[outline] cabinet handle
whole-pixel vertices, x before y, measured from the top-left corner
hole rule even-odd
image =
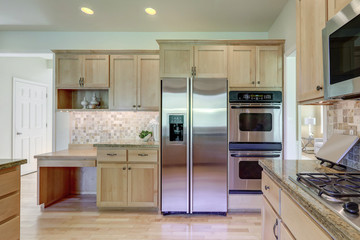
[[[278,235],[277,237],[275,230],[277,228],[278,224],[278,219],[276,219],[276,221],[273,227],[273,232],[275,239],[278,239]]]
[[[260,81],[258,81],[257,84],[260,84]]]
[[[138,156],[142,157],[147,156],[149,155],[147,154],[138,154]]]
[[[131,167],[128,167],[128,170],[131,170]]]
[[[126,170],[126,167],[121,168],[124,170]]]
[[[79,83],[80,88],[82,85],[82,81],[81,83],[82,79],[80,76]]]
[[[319,84],[316,88],[317,91],[319,91],[323,89],[323,86],[322,88]]]
[[[115,153],[108,153],[107,156],[117,156],[117,154]]]
[[[265,186],[265,190],[269,190],[270,188],[270,186],[266,185]]]

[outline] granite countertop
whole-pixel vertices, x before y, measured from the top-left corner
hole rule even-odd
[[[259,163],[263,168],[281,188],[285,191],[303,207],[306,211],[336,239],[349,239],[347,240],[359,239],[360,233],[360,229],[351,224],[337,213],[329,208],[323,203],[289,179],[290,176],[296,176],[296,173],[310,172],[333,173],[339,171],[325,167],[319,164],[321,161],[313,160],[280,160],[264,159],[259,161]]]
[[[34,158],[36,158],[40,160],[45,159],[68,160],[96,160],[97,158],[97,153],[96,148],[91,148],[93,149],[70,149],[59,151],[46,153],[38,155],[35,155]]]
[[[27,162],[27,159],[0,159],[0,170],[9,168],[24,164],[28,163]]]
[[[111,142],[102,143],[94,144],[94,147],[105,147],[109,148],[114,147],[120,147],[133,148],[131,147],[137,148],[141,147],[142,148],[159,148],[159,142],[156,142],[152,141],[146,142],[139,140],[129,139],[131,140],[123,140]]]

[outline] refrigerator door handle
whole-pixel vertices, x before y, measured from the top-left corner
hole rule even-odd
[[[190,77],[189,82],[190,91],[189,92],[189,105],[188,109],[189,113],[188,117],[189,121],[189,132],[190,137],[189,146],[190,151],[189,158],[189,174],[190,178],[189,179],[190,183],[189,187],[189,191],[190,213],[193,213],[193,81],[193,77]]]
[[[190,122],[189,118],[190,114],[189,108],[190,90],[190,82],[189,78],[186,79],[187,83],[187,104],[186,117],[187,115],[186,122],[186,126],[187,124],[186,131],[186,137],[187,147],[186,145],[187,153],[186,166],[188,167],[186,168],[187,174],[187,213],[190,213],[190,148]]]

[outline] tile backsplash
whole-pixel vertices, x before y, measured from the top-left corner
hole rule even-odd
[[[338,134],[351,135],[351,134],[359,136],[360,132],[360,115],[360,101],[351,100],[347,100],[338,102],[333,105],[329,106],[328,113],[328,128],[327,126],[328,139],[334,133]],[[360,170],[360,142],[353,147],[340,163],[347,166],[355,169]]]
[[[139,139],[138,135],[143,130],[153,130],[149,124],[150,121],[158,118],[159,114],[158,112],[119,112],[97,111],[95,112],[70,112],[70,135],[72,144],[89,144],[114,141],[128,139]]]

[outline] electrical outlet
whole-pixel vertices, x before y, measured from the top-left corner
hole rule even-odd
[[[357,126],[349,126],[348,130],[348,134],[351,135],[357,135]]]
[[[352,130],[349,131],[350,135],[354,135],[354,130],[350,129]]]

